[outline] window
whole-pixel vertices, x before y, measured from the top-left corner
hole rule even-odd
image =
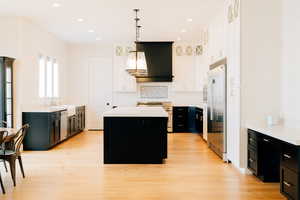
[[[59,96],[59,90],[58,92],[59,84],[59,67],[56,59],[53,59],[49,57],[46,57],[40,56],[39,61],[39,94],[40,98],[58,98]]]

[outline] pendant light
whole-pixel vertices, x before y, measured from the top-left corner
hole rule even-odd
[[[126,71],[130,74],[134,76],[138,76],[147,75],[147,65],[145,55],[145,53],[141,51],[138,51],[137,46],[138,41],[139,43],[140,37],[140,33],[141,27],[139,24],[140,18],[138,18],[138,12],[141,10],[137,9],[134,9],[135,15],[135,24],[136,32],[135,45],[135,49],[134,51],[130,51],[129,54],[127,62],[127,67]]]

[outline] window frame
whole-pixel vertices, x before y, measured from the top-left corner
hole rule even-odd
[[[44,99],[57,99],[60,97],[59,92],[59,64],[57,60],[57,59],[47,56],[39,55],[38,66],[39,64],[39,98]]]

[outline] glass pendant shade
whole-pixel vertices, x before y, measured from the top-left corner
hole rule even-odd
[[[128,57],[127,64],[127,69],[130,70],[147,70],[147,65],[146,61],[145,54],[144,52],[136,52],[131,52]],[[136,54],[136,53],[137,53],[137,57]]]

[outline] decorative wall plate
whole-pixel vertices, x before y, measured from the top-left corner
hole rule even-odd
[[[116,49],[116,56],[122,56],[123,52],[123,48],[121,46],[117,46]]]
[[[197,47],[196,45],[196,55],[199,56],[203,54],[203,46],[202,45],[198,45]]]
[[[186,55],[190,56],[193,55],[193,48],[191,46],[187,46],[186,49]]]
[[[240,1],[239,0],[235,0],[234,3],[234,17],[237,18],[238,18],[239,14]]]
[[[228,8],[228,22],[229,24],[233,22],[234,18],[234,12],[233,14],[234,10],[233,12],[233,7],[231,4]]]
[[[183,50],[181,46],[177,46],[176,49],[176,55],[178,56],[182,56],[183,54]]]
[[[203,44],[206,45],[208,44],[208,39],[209,41],[208,37],[209,39],[208,30],[205,30],[203,33]]]
[[[128,56],[129,55],[132,50],[133,52],[133,48],[129,46],[127,46],[125,52],[126,56]]]

